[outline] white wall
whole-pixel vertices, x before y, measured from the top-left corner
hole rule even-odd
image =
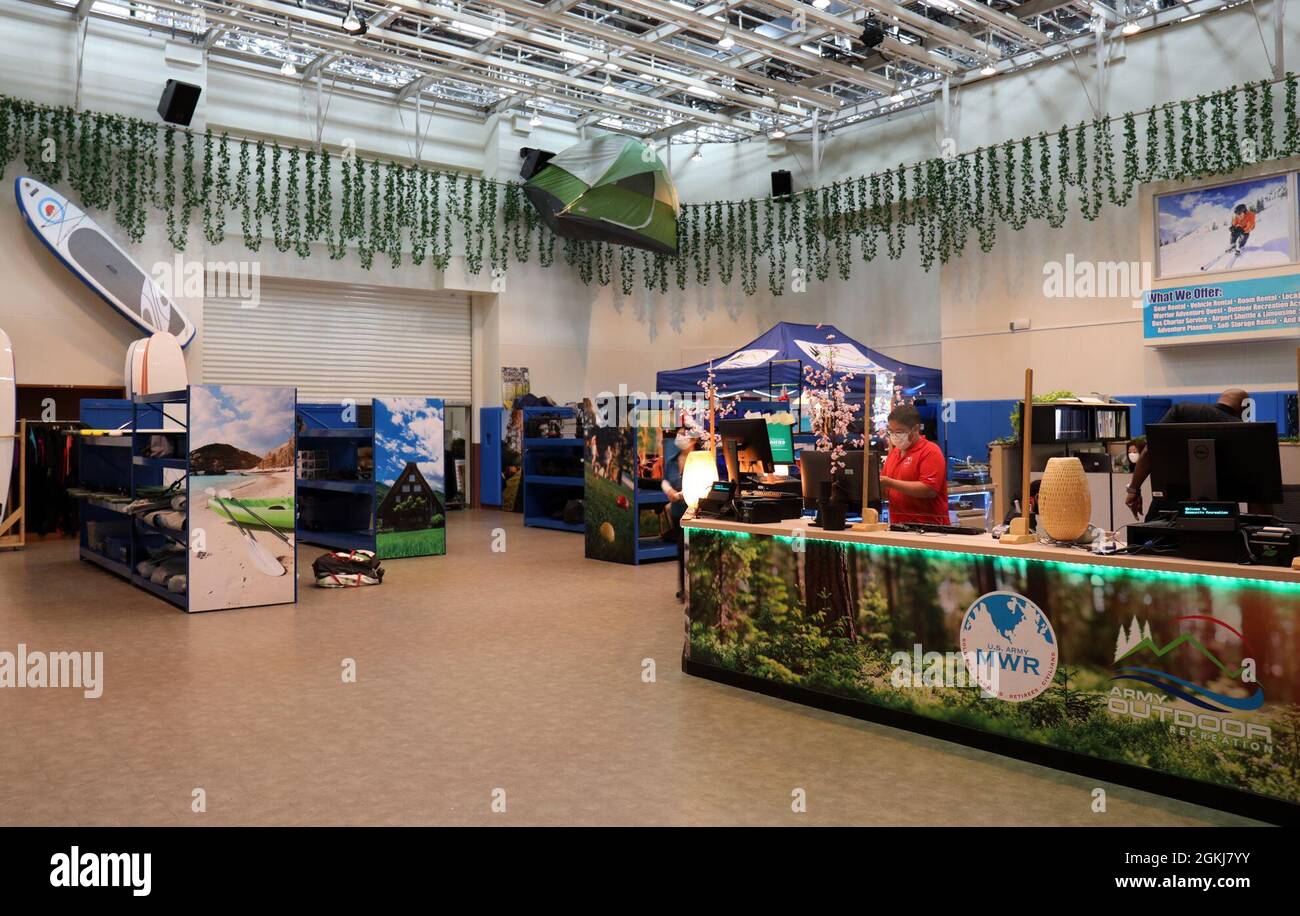
[[[814,282],[807,293],[773,297],[763,267],[756,296],[744,298],[737,279],[732,286],[623,296],[615,287],[585,286],[565,267],[513,266],[500,296],[489,291],[486,278],[414,268],[362,270],[353,258],[300,260],[264,251],[266,276],[299,272],[346,282],[458,288],[475,291],[475,387],[486,404],[495,402],[499,365],[529,366],[535,390],[566,400],[620,386],[649,389],[656,371],[699,361],[742,345],[778,320],[825,321],[897,358],[945,368],[945,390],[955,397],[1012,397],[1020,390],[1023,366],[1033,364],[1043,386],[1130,393],[1208,389],[1232,382],[1260,388],[1294,386],[1294,364],[1286,343],[1148,351],[1141,344],[1140,324],[1129,300],[1046,300],[1041,291],[1043,264],[1069,253],[1097,261],[1141,258],[1145,226],[1139,206],[1106,210],[1096,223],[1073,217],[1057,232],[1035,223],[1017,235],[1004,228],[999,245],[986,256],[972,243],[965,256],[929,273],[920,270],[913,245],[899,262],[856,263],[851,281]],[[120,355],[133,333],[34,243],[12,207],[0,207],[0,268],[9,279],[0,295],[0,320],[20,347],[20,382],[112,384],[120,376]],[[1269,75],[1248,7],[1127,40],[1125,59],[1112,66],[1108,108],[1116,113]],[[954,136],[961,150],[1092,118],[1085,93],[1068,58],[1006,78],[982,80],[955,92]],[[206,84],[198,122],[241,134],[310,138],[316,99],[295,81],[213,65],[181,77]],[[72,101],[76,35],[67,12],[0,0],[8,54],[0,62],[0,91],[55,104]],[[151,118],[164,74],[163,35],[91,22],[84,101],[86,106]],[[799,188],[813,185],[810,145],[794,142],[777,158],[760,142],[704,146],[701,162],[690,161],[691,147],[674,147],[671,166],[683,202],[762,196],[772,169],[790,168]],[[429,130],[423,161],[506,179],[517,174],[520,146],[562,149],[577,137],[570,127],[553,122],[522,136],[505,117],[482,122],[438,111]],[[820,179],[857,175],[935,154],[939,111],[928,108],[840,131],[827,141]],[[404,127],[393,105],[338,93],[331,102],[323,140],[334,145],[351,138],[362,153],[410,157],[410,111]],[[145,264],[170,257],[158,226],[132,252]],[[1300,51],[1300,19],[1288,22],[1288,54]],[[1004,330],[1010,318],[1030,318],[1033,330],[1013,335]],[[210,253],[237,257],[243,250],[234,239]],[[202,257],[197,231],[188,255]],[[201,301],[190,310],[201,321]]]

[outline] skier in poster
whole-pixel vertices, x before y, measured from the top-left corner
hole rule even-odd
[[[1244,249],[1250,234],[1255,228],[1256,220],[1255,213],[1248,208],[1244,203],[1238,203],[1234,209],[1234,216],[1230,229],[1230,250],[1235,249],[1238,254]]]

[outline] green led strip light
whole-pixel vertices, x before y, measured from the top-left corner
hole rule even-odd
[[[899,552],[948,559],[959,557],[972,561],[986,559],[1003,566],[1019,565],[1022,569],[1031,563],[1039,564],[1049,569],[1085,575],[1115,578],[1131,578],[1141,581],[1166,583],[1175,585],[1243,589],[1255,588],[1284,595],[1300,597],[1300,581],[1292,582],[1114,566],[1022,557],[1002,557],[986,553],[865,543],[822,538],[798,538],[786,535],[756,535],[746,532],[709,528],[695,528],[694,531],[735,538],[766,537],[783,543],[825,541],[871,552]]]

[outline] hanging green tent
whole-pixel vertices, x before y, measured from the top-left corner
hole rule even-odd
[[[526,195],[548,226],[561,238],[607,242],[666,254],[676,254],[678,198],[667,170],[652,148],[633,138],[616,134],[606,134],[578,144],[556,155],[522,186]]]

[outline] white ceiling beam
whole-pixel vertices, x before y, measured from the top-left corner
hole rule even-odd
[[[300,40],[325,49],[320,56],[332,52],[369,58],[389,64],[416,69],[429,69],[428,65],[419,67],[414,59],[396,55],[379,44],[385,42],[437,55],[440,61],[456,57],[473,69],[464,73],[440,66],[443,76],[491,85],[525,95],[533,95],[541,84],[563,85],[591,95],[591,99],[568,97],[567,103],[576,106],[597,107],[596,98],[611,102],[618,98],[631,105],[645,105],[674,113],[683,118],[719,125],[750,134],[759,130],[754,125],[731,116],[649,97],[619,89],[603,94],[597,84],[508,59],[479,54],[471,49],[372,26],[363,38],[326,39],[318,35],[304,34]],[[279,24],[264,24],[235,19],[222,13],[207,11],[208,20],[275,37],[282,35]],[[300,21],[312,25],[332,24],[337,17],[312,10],[289,8],[288,13]],[[283,14],[283,5],[262,0],[240,0],[246,8]],[[501,79],[491,79],[482,70],[514,73],[524,86]],[[168,0],[156,0],[156,7],[191,13],[193,8]],[[631,117],[647,118],[630,109],[621,113]]]
[[[981,40],[958,28],[945,25],[916,12],[907,9],[891,0],[860,0],[864,6],[878,14],[877,18],[884,27],[888,27],[892,21],[911,30],[929,35],[944,45],[964,48],[972,52],[985,56],[996,54],[996,50]]]
[[[587,35],[608,48],[619,48],[625,58],[629,52],[637,52],[666,61],[672,61],[690,68],[736,79],[769,94],[787,95],[791,89],[790,83],[772,79],[759,74],[735,70],[727,61],[693,53],[668,45],[646,40],[631,33],[607,26],[585,17],[556,14],[523,0],[483,0],[490,6],[503,9],[515,15],[541,22],[570,33]],[[828,111],[834,111],[838,106],[834,100],[813,100],[814,105]]]
[[[1041,32],[1022,22],[1014,16],[993,9],[978,0],[948,0],[956,7],[982,21],[994,28],[1033,46],[1040,46],[1049,42]]]
[[[823,71],[833,73],[845,80],[879,91],[892,91],[893,84],[875,74],[837,62],[828,60],[794,46],[786,45],[750,30],[733,30],[731,34],[738,44],[765,51],[793,65],[816,72]],[[717,39],[721,37],[725,25],[712,19],[659,0],[620,0],[621,6],[634,9],[666,22],[681,22],[692,31]],[[744,78],[739,73],[736,78]]]
[[[591,68],[599,66],[603,59],[598,52],[585,45],[578,45],[555,38],[535,29],[529,30],[457,11],[444,10],[441,14],[445,19],[478,29],[496,28],[496,34],[552,52],[556,55],[578,54],[592,59]],[[749,94],[721,86],[693,76],[659,68],[630,58],[621,58],[619,64],[622,69],[647,77],[642,82],[658,83],[665,81],[676,84],[679,93],[689,85],[715,93],[749,108],[776,109],[777,103],[768,97]],[[572,68],[567,71],[556,72],[556,78],[578,79],[585,74]],[[599,91],[603,82],[598,80],[591,84],[592,91]],[[491,55],[475,51],[483,58]]]

